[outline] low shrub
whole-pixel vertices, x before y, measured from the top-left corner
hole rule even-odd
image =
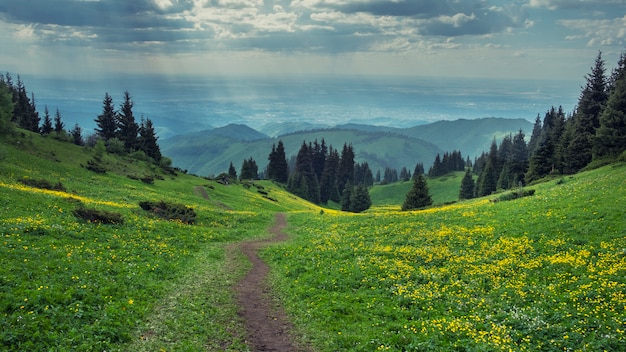
[[[534,195],[535,191],[534,189],[529,189],[527,190],[518,190],[503,194],[498,198],[494,201],[507,201],[516,199],[520,198]]]
[[[86,208],[83,206],[79,207],[72,212],[75,216],[86,221],[104,224],[123,224],[123,218],[121,214],[116,212],[112,212],[91,208]]]
[[[53,184],[47,180],[43,179],[23,178],[22,179],[18,181],[25,185],[32,187],[43,189],[53,190],[57,191],[61,191],[65,192],[66,190],[64,186],[63,186],[61,182],[57,182],[56,184]]]
[[[138,204],[144,210],[149,211],[161,218],[168,220],[177,220],[187,224],[194,224],[196,220],[197,215],[193,209],[181,204],[170,203],[162,201],[157,202],[147,201],[143,201]]]

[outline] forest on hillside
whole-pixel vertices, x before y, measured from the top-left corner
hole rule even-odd
[[[426,174],[432,177],[441,176],[449,172],[467,170],[459,196],[463,199],[488,195],[498,191],[526,185],[552,174],[573,174],[590,165],[599,166],[623,157],[626,146],[626,56],[623,52],[618,62],[611,72],[607,73],[606,64],[599,52],[582,88],[576,109],[566,114],[561,107],[550,107],[543,117],[537,115],[532,133],[528,141],[522,131],[505,136],[499,143],[494,139],[489,150],[484,152],[473,161],[462,156],[460,151],[453,151],[438,155]],[[343,210],[360,211],[368,208],[370,204],[367,188],[376,183],[383,184],[414,179],[425,173],[424,165],[417,160],[413,173],[404,167],[399,173],[394,169],[377,170],[375,177],[367,162],[354,163],[355,152],[351,145],[344,144],[341,153],[323,140],[303,143],[297,154],[288,161],[281,141],[274,145],[268,157],[269,163],[267,169],[259,172],[256,161],[250,158],[243,161],[239,178],[244,179],[267,178],[286,185],[289,191],[314,203],[325,204],[329,201],[340,203]],[[99,141],[106,148],[106,152],[120,154],[133,154],[167,166],[171,165],[171,160],[161,155],[152,120],[142,117],[138,124],[133,113],[133,102],[127,90],[123,95],[123,101],[117,111],[110,95],[106,92],[101,113],[94,119],[98,126],[93,133],[84,138],[81,126],[75,125],[71,130],[66,130],[58,107],[53,118],[46,105],[42,114],[37,110],[34,93],[29,95],[20,76],[15,83],[10,74],[0,75],[0,134],[16,133],[16,127],[80,145],[96,146]],[[237,173],[231,161],[227,176],[237,178]]]

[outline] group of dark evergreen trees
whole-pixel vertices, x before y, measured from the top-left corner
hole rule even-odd
[[[49,110],[45,105],[42,118],[36,107],[34,93],[29,96],[24,84],[19,75],[15,84],[11,75],[8,73],[0,75],[0,133],[11,133],[14,126],[44,135],[53,135],[57,139],[70,141],[78,145],[85,145],[82,128],[77,124],[67,132],[58,107],[53,118]],[[163,158],[161,154],[152,120],[142,118],[138,125],[133,114],[133,104],[129,92],[124,92],[124,101],[119,111],[115,111],[112,98],[106,93],[103,104],[103,112],[95,120],[97,127],[94,135],[86,138],[93,147],[99,139],[104,142],[107,151],[115,153],[123,153],[142,152],[156,163],[160,163]]]
[[[374,181],[372,173],[367,163],[354,163],[355,154],[352,146],[345,143],[341,152],[331,146],[327,146],[323,138],[320,142],[316,141],[307,143],[304,141],[297,154],[294,167],[290,170],[282,141],[273,146],[268,158],[269,160],[266,173],[266,178],[285,184],[290,192],[316,204],[326,204],[330,201],[340,203],[343,211],[362,212],[371,206],[368,188]]]
[[[109,94],[105,92],[102,114],[98,115],[95,121],[97,126],[95,130],[97,135],[107,146],[107,151],[129,153],[139,151],[144,153],[151,158],[157,163],[161,162],[162,156],[152,121],[148,119],[141,118],[140,124],[137,123],[132,110],[134,104],[128,91],[124,91],[123,102],[120,106],[120,111],[115,111],[113,100]]]
[[[474,163],[474,172],[478,177],[471,193],[471,175],[465,177],[460,194],[461,199],[488,195],[499,189],[508,189],[533,182],[551,174],[574,174],[591,164],[600,165],[611,162],[621,157],[626,149],[626,54],[622,54],[617,65],[611,74],[607,77],[604,61],[599,53],[583,88],[576,107],[572,113],[566,116],[562,108],[553,107],[544,114],[543,121],[538,114],[530,139],[526,144],[524,134],[520,131],[514,136],[506,136],[498,146],[494,140],[489,151],[481,155]]]

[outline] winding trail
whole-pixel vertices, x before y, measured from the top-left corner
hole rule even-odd
[[[253,351],[309,351],[309,349],[298,345],[294,342],[292,334],[292,326],[289,322],[286,315],[281,307],[277,307],[269,295],[270,289],[267,284],[266,279],[269,272],[269,267],[258,255],[259,249],[269,244],[287,240],[288,236],[282,231],[286,226],[286,214],[277,212],[275,223],[268,231],[274,236],[261,240],[240,242],[234,245],[251,261],[252,268],[242,280],[236,285],[235,289],[240,310],[239,314],[244,320],[247,333],[247,342]]]

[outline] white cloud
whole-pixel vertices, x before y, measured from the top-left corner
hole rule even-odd
[[[581,36],[588,39],[587,46],[592,47],[600,45],[605,46],[618,45],[622,45],[626,44],[626,14],[624,17],[612,19],[600,20],[586,19],[564,20],[559,20],[559,24],[570,29],[582,32],[584,34],[578,35],[570,35],[565,38],[571,40],[582,38]]]

